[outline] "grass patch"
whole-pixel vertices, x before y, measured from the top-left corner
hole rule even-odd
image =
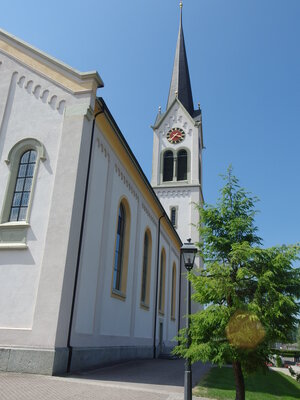
[[[246,400],[300,400],[300,385],[292,378],[278,372],[268,370],[266,373],[258,372],[245,378],[246,392]],[[235,385],[233,372],[232,368],[223,367],[223,368],[214,367],[209,372],[202,380],[194,390],[194,395],[217,399],[220,400],[235,400]]]

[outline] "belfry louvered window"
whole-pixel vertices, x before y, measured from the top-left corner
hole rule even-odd
[[[163,181],[172,181],[173,179],[173,165],[174,161],[173,152],[171,151],[167,151],[164,153],[163,160]]]
[[[24,152],[20,159],[14,192],[13,195],[9,219],[10,222],[15,221],[22,221],[26,220],[27,211],[28,209],[30,196],[31,192],[32,184],[36,162],[37,154],[35,150],[29,150]]]
[[[177,159],[177,180],[179,181],[183,180],[187,180],[187,154],[186,150],[181,150],[178,152]]]

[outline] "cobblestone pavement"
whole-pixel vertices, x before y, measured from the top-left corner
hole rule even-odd
[[[4,372],[0,374],[0,400],[7,400],[91,400],[183,400],[183,364],[181,360],[138,360],[92,371],[79,373],[63,377],[56,377],[37,375],[10,373]],[[210,368],[206,365],[199,364],[194,367],[193,382],[198,381],[203,374]]]

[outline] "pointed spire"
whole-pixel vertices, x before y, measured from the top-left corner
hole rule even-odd
[[[190,79],[187,59],[185,45],[183,30],[182,25],[182,2],[180,2],[180,21],[178,37],[177,43],[174,63],[172,76],[168,100],[167,104],[167,108],[169,107],[176,97],[177,97],[184,106],[191,116],[193,116],[194,110],[193,100]]]

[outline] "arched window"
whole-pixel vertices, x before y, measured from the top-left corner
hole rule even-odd
[[[29,226],[31,209],[35,185],[37,178],[40,161],[45,161],[45,148],[39,141],[33,138],[28,138],[20,140],[10,150],[5,161],[9,169],[9,173],[4,200],[0,217],[0,248],[27,248],[27,231]],[[18,228],[16,230],[16,221]]]
[[[25,151],[21,157],[19,164],[13,196],[10,211],[9,222],[14,221],[25,221],[26,219],[33,179],[36,162],[37,154],[36,150],[30,149],[32,150]]]
[[[171,319],[175,319],[176,305],[176,265],[174,262],[172,270],[172,283],[171,300]]]
[[[148,307],[149,305],[150,289],[150,285],[151,263],[151,257],[152,245],[151,234],[149,230],[145,231],[144,239],[143,262],[142,272],[141,295],[141,304]]]
[[[173,226],[176,226],[176,207],[172,207],[171,210],[171,219],[170,217]]]
[[[117,220],[117,228],[115,245],[114,262],[113,267],[112,290],[112,296],[124,300],[126,293],[127,276],[128,264],[129,242],[130,234],[130,209],[128,204],[126,200],[122,199],[119,206]]]
[[[160,271],[159,290],[159,311],[162,315],[164,313],[165,293],[165,268],[166,258],[164,248],[161,253],[160,264]]]
[[[113,279],[113,288],[117,290],[121,290],[121,279],[123,259],[124,245],[124,237],[126,220],[126,216],[125,209],[121,202],[119,209],[117,229],[116,245],[115,250],[114,272]]]
[[[177,159],[177,181],[186,180],[187,180],[187,151],[185,150],[181,150],[178,152]]]
[[[169,150],[165,152],[163,156],[163,181],[172,181],[173,179],[173,167],[174,161],[173,152]]]

